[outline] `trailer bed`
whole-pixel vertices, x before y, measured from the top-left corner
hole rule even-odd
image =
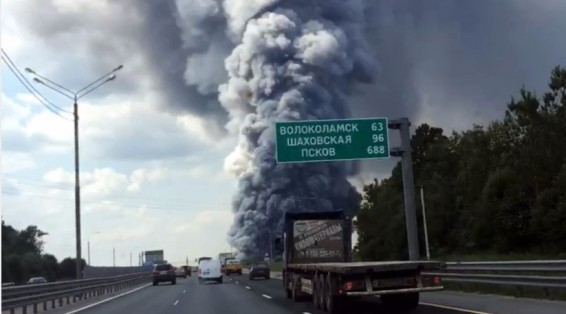
[[[437,270],[444,267],[444,263],[437,261],[388,261],[378,262],[372,261],[374,262],[359,262],[337,263],[315,263],[293,264],[289,264],[285,267],[290,270],[318,271],[348,274],[374,272],[396,271],[411,270],[418,270],[422,271]]]

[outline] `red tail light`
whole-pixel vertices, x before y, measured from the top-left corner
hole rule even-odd
[[[441,283],[441,278],[438,276],[434,276],[433,280],[435,284],[440,285]]]
[[[199,267],[198,272],[199,276],[201,273],[201,269]]]

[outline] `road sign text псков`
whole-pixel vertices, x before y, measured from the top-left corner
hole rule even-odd
[[[276,154],[277,162],[281,163],[327,161],[385,158],[389,158],[389,143],[387,118],[369,118],[364,119],[322,120],[309,121],[281,122],[276,122]]]

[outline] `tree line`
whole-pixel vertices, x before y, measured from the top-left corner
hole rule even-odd
[[[47,233],[41,230],[36,226],[29,226],[22,230],[18,230],[7,224],[2,219],[2,282],[13,282],[21,285],[33,277],[44,277],[49,281],[76,279],[76,259],[68,257],[59,262],[55,256],[43,252],[43,247],[44,243],[42,239]],[[83,259],[81,264],[83,269],[86,263]]]
[[[433,258],[455,255],[516,254],[551,256],[566,253],[566,68],[559,66],[552,70],[547,92],[540,97],[522,87],[518,97],[508,102],[504,117],[485,126],[475,125],[471,129],[446,135],[443,129],[426,124],[419,125],[411,139],[421,253],[424,257],[423,226],[419,187],[423,186],[430,249]],[[364,195],[355,226],[359,236],[355,252],[362,260],[389,260],[408,258],[404,210],[401,166],[399,161],[392,171],[391,176],[380,181],[376,180],[364,187]]]

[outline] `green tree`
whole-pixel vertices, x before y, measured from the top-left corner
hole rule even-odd
[[[566,248],[566,191],[566,68],[556,67],[551,73],[548,91],[540,98],[523,88],[519,91],[519,97],[510,99],[503,121],[494,121],[486,127],[474,125],[472,129],[446,136],[441,129],[425,124],[418,126],[410,141],[413,151],[413,164],[416,186],[424,186],[427,209],[427,223],[432,255],[442,255],[479,252],[512,253],[522,252],[551,254],[563,252]],[[390,178],[374,182],[364,187],[363,201],[357,218],[356,229],[359,235],[356,251],[357,256],[366,260],[400,259],[407,256],[401,170],[399,162],[393,170]],[[418,207],[419,226],[423,225]]]

